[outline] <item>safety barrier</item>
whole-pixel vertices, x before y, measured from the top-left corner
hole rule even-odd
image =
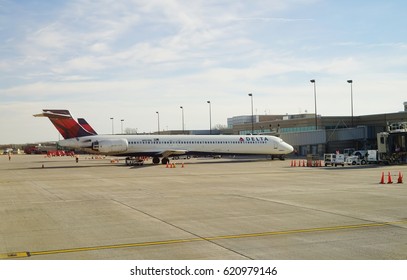
[[[319,167],[323,166],[322,161],[320,160],[298,160],[298,164],[297,165],[297,160],[291,160],[290,167]]]
[[[393,180],[392,177],[394,177],[398,176],[397,178],[397,182],[398,184],[402,184],[403,182],[403,176],[402,172],[399,171],[398,174],[391,174],[391,173],[389,170],[387,177],[387,184],[393,184]],[[385,184],[385,176],[383,171],[381,174],[381,178],[379,183],[381,184]]]

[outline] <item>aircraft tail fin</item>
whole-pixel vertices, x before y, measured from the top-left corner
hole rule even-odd
[[[96,131],[93,128],[84,118],[78,118],[78,123],[86,130],[91,133],[95,135],[97,135]]]
[[[73,118],[68,110],[44,109],[42,113],[34,115],[36,117],[48,117],[63,137],[65,139],[73,138],[78,137],[95,135],[84,128]]]

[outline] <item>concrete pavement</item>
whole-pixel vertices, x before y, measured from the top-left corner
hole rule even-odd
[[[407,173],[406,166],[328,167],[290,167],[290,161],[211,159],[196,159],[184,160],[184,169],[179,159],[176,169],[147,163],[141,167],[128,167],[121,163],[111,163],[109,159],[92,159],[81,156],[78,164],[70,157],[47,158],[33,155],[14,156],[9,161],[7,156],[0,156],[0,258],[7,259],[18,257],[33,259],[317,259],[407,259],[407,184],[379,184],[381,172],[394,174],[393,181],[397,182],[397,172]]]

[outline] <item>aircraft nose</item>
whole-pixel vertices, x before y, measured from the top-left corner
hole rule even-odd
[[[289,145],[291,144],[285,143],[284,142],[285,146],[285,150],[286,149],[288,153],[292,153],[294,150],[293,146]]]

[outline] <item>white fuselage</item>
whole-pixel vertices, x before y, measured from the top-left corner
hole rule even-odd
[[[72,148],[85,150],[89,152],[119,156],[163,156],[167,157],[172,155],[187,154],[250,154],[283,155],[293,152],[293,147],[285,142],[280,138],[274,136],[260,135],[95,135],[63,140],[59,141],[59,145]]]

